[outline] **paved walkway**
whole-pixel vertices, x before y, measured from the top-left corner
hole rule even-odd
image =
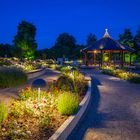
[[[40,78],[44,79],[45,81],[50,82],[54,80],[58,80],[57,79],[60,74],[59,72],[54,70],[46,69],[46,73],[36,78],[35,78],[28,80],[27,84],[24,85],[16,88],[2,89],[0,91],[0,102],[5,102],[7,105],[11,99],[14,98],[18,98],[18,94],[19,90],[24,88],[28,86],[31,86],[32,83],[35,79]]]
[[[140,85],[132,84],[114,77],[109,76],[101,74],[101,73],[94,70],[84,70],[84,73],[85,72],[92,75],[94,80],[93,79],[93,83],[97,85],[97,88],[95,85],[93,88],[91,104],[87,113],[83,119],[81,121],[78,126],[69,137],[68,140],[83,140],[81,139],[88,140],[140,140]]]

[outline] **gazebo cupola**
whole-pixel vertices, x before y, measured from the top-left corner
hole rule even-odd
[[[104,38],[110,38],[110,36],[108,32],[108,29],[105,29],[105,33],[103,37]]]
[[[96,42],[91,46],[88,46],[82,50],[81,51],[85,56],[85,63],[86,65],[88,61],[87,56],[90,54],[94,55],[93,56],[93,64],[97,64],[97,56],[98,58],[98,63],[101,67],[103,63],[105,63],[103,59],[103,57],[106,53],[108,56],[108,63],[109,65],[113,63],[114,65],[117,64],[121,65],[122,67],[124,64],[125,60],[124,58],[126,53],[130,53],[130,54],[135,51],[133,49],[123,45],[117,41],[111,38],[108,32],[108,29],[105,29],[105,32],[102,38]],[[119,56],[119,61],[116,61],[115,57],[113,56]],[[130,65],[131,63],[131,56],[130,58]]]

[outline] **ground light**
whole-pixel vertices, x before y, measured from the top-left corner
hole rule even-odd
[[[38,90],[38,99],[40,99],[40,95],[41,89],[48,87],[47,86],[47,84],[45,80],[41,79],[36,79],[34,82],[33,80],[32,87],[33,88]]]

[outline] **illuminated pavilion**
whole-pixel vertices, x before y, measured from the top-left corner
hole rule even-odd
[[[131,58],[132,54],[135,50],[126,46],[123,45],[117,41],[111,38],[109,34],[107,28],[103,37],[103,38],[94,43],[94,45],[86,47],[80,51],[84,54],[84,61],[85,65],[88,65],[88,55],[91,55],[92,57],[92,65],[97,65],[102,66],[103,64],[106,65],[118,65],[122,67],[126,64],[125,59],[125,55],[129,53],[130,55],[130,57],[129,64],[126,65],[131,65]],[[108,56],[108,60],[106,63],[103,59],[103,56],[106,54]]]

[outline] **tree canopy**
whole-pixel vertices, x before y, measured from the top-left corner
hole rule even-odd
[[[127,46],[133,48],[135,47],[134,38],[132,34],[130,29],[126,28],[124,31],[124,33],[119,35],[119,40],[121,44],[122,42],[122,44]]]
[[[135,36],[134,39],[136,47],[136,49],[140,51],[140,26],[139,26]]]
[[[57,57],[68,57],[68,59],[71,55],[75,47],[76,43],[76,39],[71,35],[67,33],[64,33],[60,34],[56,40],[56,42],[52,49],[55,54],[54,56]]]
[[[97,40],[96,36],[94,34],[90,33],[87,37],[87,46],[92,46]]]
[[[15,36],[13,41],[15,46],[21,49],[21,56],[25,58],[32,59],[34,57],[34,53],[37,47],[37,44],[35,40],[36,31],[36,27],[31,23],[24,21],[22,21],[18,26],[18,30],[16,36]]]

